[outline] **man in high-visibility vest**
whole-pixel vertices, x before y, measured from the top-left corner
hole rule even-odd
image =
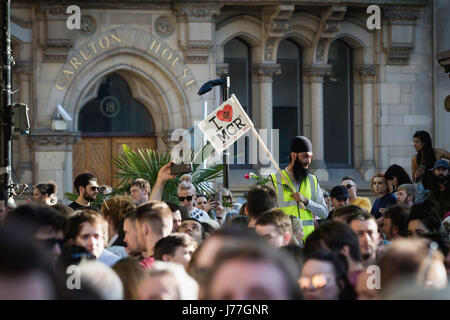
[[[308,172],[309,167],[313,156],[312,149],[312,145],[309,139],[303,136],[296,136],[291,142],[290,150],[289,165],[282,172],[282,177],[277,173],[271,175],[273,185],[276,191],[278,206],[285,214],[297,216],[301,219],[303,226],[304,239],[314,231],[314,216],[324,220],[328,215],[328,210],[324,198],[322,190],[316,177]],[[294,188],[298,192],[292,193],[288,185]],[[302,203],[305,209],[302,209],[301,203]]]

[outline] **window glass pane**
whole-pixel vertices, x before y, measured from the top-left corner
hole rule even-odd
[[[250,87],[250,75],[249,71],[250,61],[250,50],[247,44],[238,38],[234,38],[226,43],[224,47],[224,63],[228,63],[228,74],[230,77],[230,87],[229,91],[230,95],[235,94],[246,112],[251,118],[250,101],[251,94]],[[229,159],[231,163],[238,164],[237,156],[242,157],[241,153],[245,152],[245,162],[247,165],[249,161],[248,148],[248,144],[242,137],[238,142],[233,145],[233,150],[229,150],[235,159]],[[237,144],[245,145],[245,151],[239,151]],[[239,164],[243,164],[241,160]]]
[[[279,45],[277,56],[277,62],[281,67],[281,75],[274,75],[273,84],[273,129],[279,129],[279,159],[280,163],[288,163],[290,142],[294,136],[300,135],[300,123],[301,89],[302,85],[300,75],[301,48],[289,40],[284,40]]]
[[[104,78],[100,86],[97,97],[86,104],[81,110],[79,116],[78,129],[82,132],[94,132],[135,133],[152,133],[154,128],[152,118],[144,105],[133,99],[128,86],[124,80],[116,74],[111,74]]]
[[[324,84],[324,140],[325,160],[329,166],[339,166],[345,164],[350,166],[352,162],[351,151],[351,136],[352,132],[351,111],[351,87],[352,83],[351,76],[351,50],[346,44],[338,40],[332,43],[330,48],[328,64],[332,64],[332,74],[325,77]]]

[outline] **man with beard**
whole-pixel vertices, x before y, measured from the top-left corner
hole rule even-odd
[[[99,191],[99,188],[97,182],[97,178],[93,174],[87,173],[82,173],[75,178],[74,185],[75,189],[78,193],[78,197],[76,201],[73,202],[68,206],[75,210],[83,209],[86,207],[90,206],[91,202],[95,201],[97,195]]]
[[[301,219],[303,224],[304,240],[314,231],[314,216],[323,219],[327,218],[328,214],[328,210],[324,199],[322,190],[319,185],[317,178],[308,172],[309,167],[313,156],[312,149],[312,145],[309,139],[303,136],[296,136],[291,142],[290,150],[289,165],[282,172],[282,178],[278,173],[271,175],[273,185],[277,194],[277,201],[280,208],[285,214],[297,216]],[[292,193],[289,185],[298,192]]]
[[[435,162],[434,166],[430,196],[431,199],[436,201],[439,205],[439,212],[441,220],[445,214],[450,211],[450,186],[448,173],[449,171],[449,165],[447,161],[442,159]]]
[[[353,215],[348,218],[347,222],[358,237],[359,244],[362,260],[363,266],[366,268],[376,262],[376,255],[378,247],[379,239],[378,226],[374,217],[368,213],[358,213]]]

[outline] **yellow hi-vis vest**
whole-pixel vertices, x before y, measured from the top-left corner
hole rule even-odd
[[[277,174],[271,174],[271,175],[277,196],[278,206],[285,214],[299,217],[302,221],[304,237],[303,238],[303,242],[314,230],[314,219],[313,215],[309,210],[301,208],[292,196],[292,192],[286,188],[281,188],[282,194],[279,191],[277,180]],[[308,174],[308,178],[302,180],[300,187],[298,191],[301,194],[305,197],[314,201],[316,201],[317,190],[318,184],[317,179],[313,174]],[[285,170],[282,170],[283,178],[278,180],[280,184],[287,186],[286,182],[290,184],[295,191],[295,188],[288,175]]]

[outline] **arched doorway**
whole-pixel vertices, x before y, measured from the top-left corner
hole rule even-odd
[[[133,98],[131,91],[126,81],[118,73],[111,73],[103,78],[99,84],[97,96],[89,101],[80,109],[77,127],[82,133],[82,140],[74,146],[73,157],[73,177],[83,172],[90,172],[97,176],[99,183],[116,187],[119,179],[115,178],[116,174],[111,162],[112,158],[117,155],[123,150],[122,145],[126,144],[134,150],[147,148],[156,149],[156,139],[154,135],[154,125],[153,120],[146,107],[140,102]]]

